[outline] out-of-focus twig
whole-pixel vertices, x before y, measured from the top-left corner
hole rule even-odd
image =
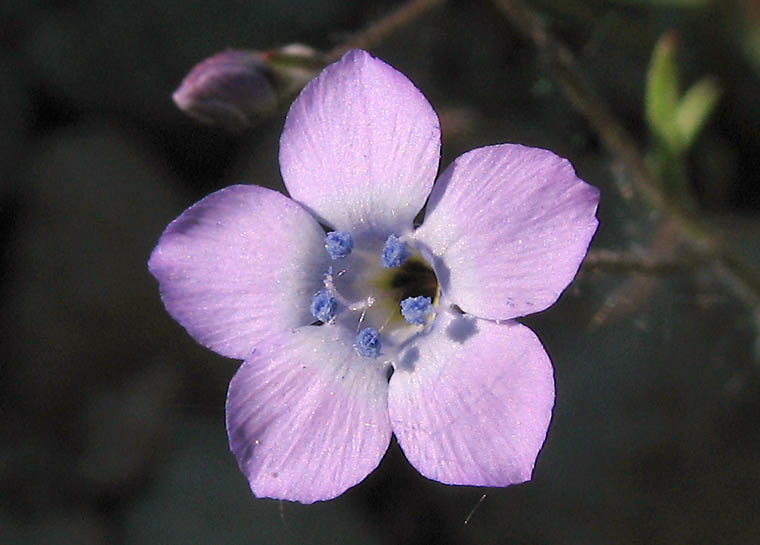
[[[612,114],[609,108],[583,74],[571,51],[561,42],[550,33],[542,18],[522,0],[492,0],[501,12],[513,23],[514,27],[533,43],[543,56],[557,82],[570,102],[586,119],[608,149],[625,164],[629,173],[634,179],[636,190],[654,206],[659,208],[663,205],[661,193],[650,187],[654,176],[645,161],[634,140]]]
[[[436,5],[441,4],[444,0],[410,0],[357,34],[353,36],[345,42],[337,46],[325,55],[325,63],[328,64],[337,60],[346,52],[355,48],[367,49],[379,42],[393,32],[411,22]]]
[[[592,318],[590,325],[592,329],[613,323],[628,317],[634,313],[644,302],[654,295],[661,284],[656,276],[675,271],[675,269],[668,270],[662,266],[668,261],[673,265],[675,259],[693,265],[698,263],[697,256],[674,256],[674,249],[682,247],[678,230],[673,222],[663,222],[658,227],[652,238],[648,256],[639,262],[617,263],[628,267],[624,281],[606,297],[601,307]],[[608,253],[603,252],[601,261],[611,257]]]
[[[700,220],[672,203],[664,195],[661,184],[649,167],[634,140],[612,114],[610,109],[583,73],[570,50],[550,32],[542,18],[523,0],[492,0],[494,4],[505,16],[543,55],[554,77],[573,106],[583,115],[611,153],[624,166],[631,177],[634,189],[646,203],[663,215],[663,220],[672,223],[691,251],[712,262],[714,269],[729,287],[756,309],[760,303],[760,274],[743,257],[732,250]]]
[[[696,259],[684,259],[676,260],[671,256],[666,256],[663,260],[651,255],[641,255],[625,252],[619,252],[601,249],[602,250],[591,250],[584,259],[583,266],[584,270],[595,270],[628,274],[633,273],[640,273],[656,276],[686,270],[702,263]]]

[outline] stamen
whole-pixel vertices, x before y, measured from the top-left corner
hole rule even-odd
[[[314,317],[324,323],[328,323],[332,321],[336,315],[337,305],[337,301],[328,290],[322,289],[313,295],[310,306],[310,311]]]
[[[384,246],[380,262],[381,262],[382,267],[389,268],[399,267],[405,261],[410,257],[410,253],[407,244],[399,239],[395,234],[391,234],[387,239]]]
[[[357,352],[361,355],[366,357],[377,358],[380,353],[380,349],[381,345],[378,331],[375,328],[369,327],[361,330],[356,336],[355,345]]]
[[[375,303],[375,298],[371,296],[359,301],[351,301],[344,297],[336,287],[334,276],[341,276],[347,271],[343,270],[334,274],[331,266],[324,277],[323,282],[325,289],[320,291],[325,291],[329,293],[331,297],[345,307],[352,311],[363,311],[372,307]]]
[[[401,312],[407,323],[414,324],[423,325],[426,321],[427,316],[432,312],[432,301],[430,297],[419,296],[417,297],[408,297],[400,302]]]
[[[332,232],[328,232],[325,237],[325,247],[328,253],[333,260],[338,260],[346,257],[351,253],[353,246],[353,242],[351,234],[347,232],[334,231]]]
[[[386,326],[388,326],[394,318],[394,315],[390,315],[381,326],[378,331],[380,333],[382,333]]]

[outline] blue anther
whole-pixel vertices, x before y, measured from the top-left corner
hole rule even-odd
[[[375,328],[368,327],[363,329],[357,334],[355,344],[356,349],[360,355],[367,357],[375,358],[379,356],[381,344],[380,342],[379,333]]]
[[[407,323],[421,325],[425,323],[427,315],[431,313],[432,309],[432,301],[430,297],[420,296],[416,297],[408,297],[400,302],[401,312]]]
[[[324,323],[330,322],[336,316],[337,302],[327,289],[322,289],[313,295],[310,306],[310,311],[315,318]]]
[[[328,253],[333,260],[336,260],[344,258],[351,253],[353,246],[353,242],[351,234],[347,232],[334,231],[332,232],[328,232],[325,237],[325,247]]]
[[[399,266],[410,257],[410,253],[407,244],[399,239],[395,234],[391,234],[387,239],[384,246],[380,262],[383,267],[388,268],[393,268]]]

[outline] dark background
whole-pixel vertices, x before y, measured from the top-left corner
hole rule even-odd
[[[557,386],[555,416],[531,483],[500,489],[449,487],[424,479],[407,464],[395,441],[378,470],[337,500],[309,506],[253,498],[227,447],[223,408],[227,384],[238,364],[200,347],[165,313],[145,263],[162,229],[187,206],[214,190],[240,181],[281,188],[276,157],[282,114],[238,135],[199,125],[174,108],[170,95],[194,63],[227,47],[268,48],[297,41],[328,50],[400,3],[323,0],[138,2],[12,1],[0,5],[0,285],[3,350],[0,373],[0,543],[114,543],[283,544],[760,543],[760,372],[755,318],[745,299],[704,263],[646,275],[586,267],[556,306],[525,321],[538,332],[554,362]],[[721,101],[688,158],[689,175],[704,217],[742,254],[760,263],[760,21],[755,1],[540,1],[531,4],[576,55],[582,68],[644,151],[649,141],[643,114],[644,75],[655,41],[668,29],[678,32],[678,61],[686,84],[712,73],[724,88]],[[541,57],[488,1],[448,1],[371,50],[415,81],[440,114],[444,130],[443,167],[463,151],[486,144],[512,142],[545,147],[571,159],[581,177],[601,189],[600,228],[592,247],[646,256],[657,240],[667,253],[658,217],[639,202],[619,196],[628,175],[562,95]]]

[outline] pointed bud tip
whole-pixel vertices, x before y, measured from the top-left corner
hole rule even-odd
[[[278,98],[271,80],[271,75],[261,54],[252,51],[228,50],[201,61],[189,72],[172,96],[173,100],[180,110],[203,123],[222,126],[232,130],[240,130],[246,128],[255,120],[277,108]]]

